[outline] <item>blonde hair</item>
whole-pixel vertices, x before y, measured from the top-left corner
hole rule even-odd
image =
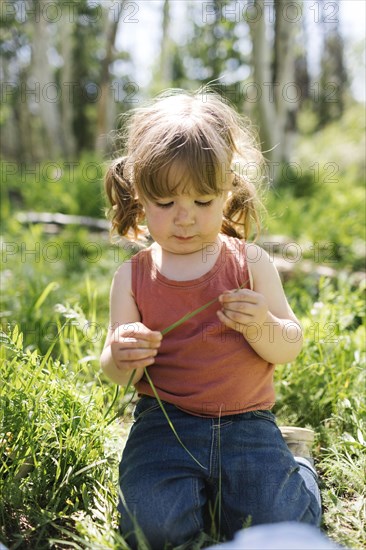
[[[251,170],[257,175],[263,164],[263,158],[257,143],[255,135],[247,121],[235,111],[227,101],[211,90],[204,88],[196,92],[188,92],[180,90],[169,90],[160,94],[145,105],[128,112],[124,135],[125,144],[124,151],[125,155],[114,160],[111,164],[105,178],[105,188],[111,206],[108,212],[112,225],[112,231],[124,236],[132,229],[136,238],[141,230],[140,224],[144,221],[144,211],[140,199],[155,200],[182,192],[182,188],[169,188],[169,178],[165,177],[166,170],[174,162],[181,162],[194,186],[194,191],[201,195],[218,195],[224,192],[229,173],[233,178],[232,188],[224,207],[222,232],[231,236],[247,239],[253,221],[258,235],[260,230],[259,203],[255,186],[251,180]],[[243,168],[247,174],[242,174]]]

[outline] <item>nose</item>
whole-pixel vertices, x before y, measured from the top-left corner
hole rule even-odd
[[[179,206],[175,217],[175,224],[181,226],[188,226],[194,224],[194,217],[192,209],[188,207]]]

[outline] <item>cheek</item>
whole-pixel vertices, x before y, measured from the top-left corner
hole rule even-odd
[[[210,226],[215,226],[221,227],[223,216],[223,212],[221,208],[216,208],[215,211],[205,214],[205,218]]]
[[[168,223],[167,217],[164,211],[152,211],[147,210],[146,213],[146,222],[150,230],[155,231],[153,232],[158,232],[166,227]]]

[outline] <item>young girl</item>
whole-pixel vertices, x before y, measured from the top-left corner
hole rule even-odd
[[[154,243],[120,266],[114,277],[111,290],[110,325],[101,360],[102,369],[110,379],[121,385],[134,384],[139,396],[132,426],[120,466],[120,495],[121,531],[132,548],[138,548],[137,533],[142,533],[153,550],[180,545],[189,548],[205,533],[215,531],[217,537],[230,540],[243,525],[290,521],[318,524],[320,519],[319,495],[315,472],[306,458],[296,462],[285,442],[270,410],[275,402],[273,380],[274,364],[293,361],[302,347],[301,327],[287,301],[276,269],[269,257],[258,245],[246,242],[252,221],[259,225],[254,184],[250,180],[250,166],[257,176],[262,158],[255,141],[242,119],[226,101],[211,92],[188,93],[172,89],[133,111],[127,129],[126,156],[118,159],[111,165],[106,178],[106,189],[111,205],[113,229],[123,237],[132,231],[137,235],[144,220]],[[185,321],[165,331],[184,316]]]

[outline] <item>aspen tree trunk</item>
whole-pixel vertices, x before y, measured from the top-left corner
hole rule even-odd
[[[72,82],[74,39],[74,20],[68,16],[66,10],[63,10],[63,14],[61,20],[59,29],[60,35],[60,49],[63,60],[63,65],[60,71],[61,99],[61,126],[62,130],[63,146],[66,157],[69,159],[74,157],[76,152],[76,144],[73,127],[74,109],[74,86]]]
[[[169,32],[170,20],[170,7],[169,0],[164,0],[163,10],[162,33],[161,43],[160,62],[160,86],[164,88],[169,86],[173,79],[172,54],[171,48],[171,44]]]
[[[112,92],[109,88],[110,82],[109,67],[113,60],[113,52],[121,13],[122,13],[124,1],[119,3],[119,10],[113,10],[113,17],[111,17],[108,9],[104,10],[104,20],[106,41],[105,44],[105,55],[101,64],[100,97],[97,106],[97,130],[95,146],[96,150],[103,154],[107,148],[108,133],[110,129],[109,114],[115,103],[115,98],[113,98]]]
[[[277,118],[280,138],[281,142],[280,154],[280,162],[286,163],[290,161],[296,133],[296,114],[298,109],[300,98],[295,80],[296,42],[296,37],[298,29],[297,15],[296,11],[301,4],[296,4],[291,0],[277,0],[274,5],[276,14],[275,25],[275,69],[274,76]]]
[[[274,44],[270,39],[267,33],[267,25],[268,13],[265,0],[253,0],[253,17],[250,17],[249,24],[253,47],[253,72],[254,80],[260,91],[258,102],[258,108],[260,123],[260,133],[263,151],[270,164],[270,175],[272,179],[277,180],[280,172],[280,165],[290,160],[294,138],[296,131],[296,113],[298,106],[296,99],[295,70],[295,39],[298,23],[293,13],[294,5],[293,0],[275,0],[274,5],[275,11]]]
[[[266,16],[264,0],[255,0],[253,7],[253,16],[250,20],[250,31],[252,40],[253,52],[253,72],[254,82],[258,88],[258,109],[260,124],[260,135],[265,156],[271,163],[278,163],[281,156],[280,130],[278,125],[278,121],[272,83],[272,72],[271,68],[272,60],[272,47],[266,35]]]
[[[8,59],[4,56],[1,62],[1,66],[4,90],[2,93],[2,107],[3,111],[0,138],[0,148],[2,155],[5,159],[24,159],[25,152],[21,138],[21,133],[19,130],[19,111],[22,103],[19,99],[19,92],[15,88],[10,88],[11,79]]]
[[[52,68],[47,57],[50,47],[50,36],[46,18],[42,15],[34,23],[34,31],[32,47],[32,68],[31,72],[36,82],[35,93],[39,107],[39,116],[45,132],[46,139],[44,145],[43,158],[56,159],[63,153],[60,131],[60,114],[58,109],[59,101],[57,97],[57,90],[59,90],[56,84]],[[37,0],[34,4],[39,4],[40,12],[42,14],[47,12],[42,8],[47,7],[47,0]]]
[[[14,113],[17,121],[17,131],[19,138],[19,150],[21,155],[19,158],[20,162],[39,161],[45,158],[45,151],[43,135],[44,133],[40,117],[38,116],[34,116],[31,112],[27,99],[21,95],[20,101]],[[26,87],[28,82],[28,68],[27,68],[20,72],[20,85]]]
[[[319,128],[325,125],[330,121],[339,119],[344,112],[345,100],[349,84],[348,76],[344,58],[344,44],[340,29],[340,23],[338,15],[339,11],[339,0],[336,0],[331,3],[320,0],[320,9],[324,15],[321,20],[322,40],[323,41],[322,50],[320,80],[320,88],[317,96],[316,107],[319,117]]]

